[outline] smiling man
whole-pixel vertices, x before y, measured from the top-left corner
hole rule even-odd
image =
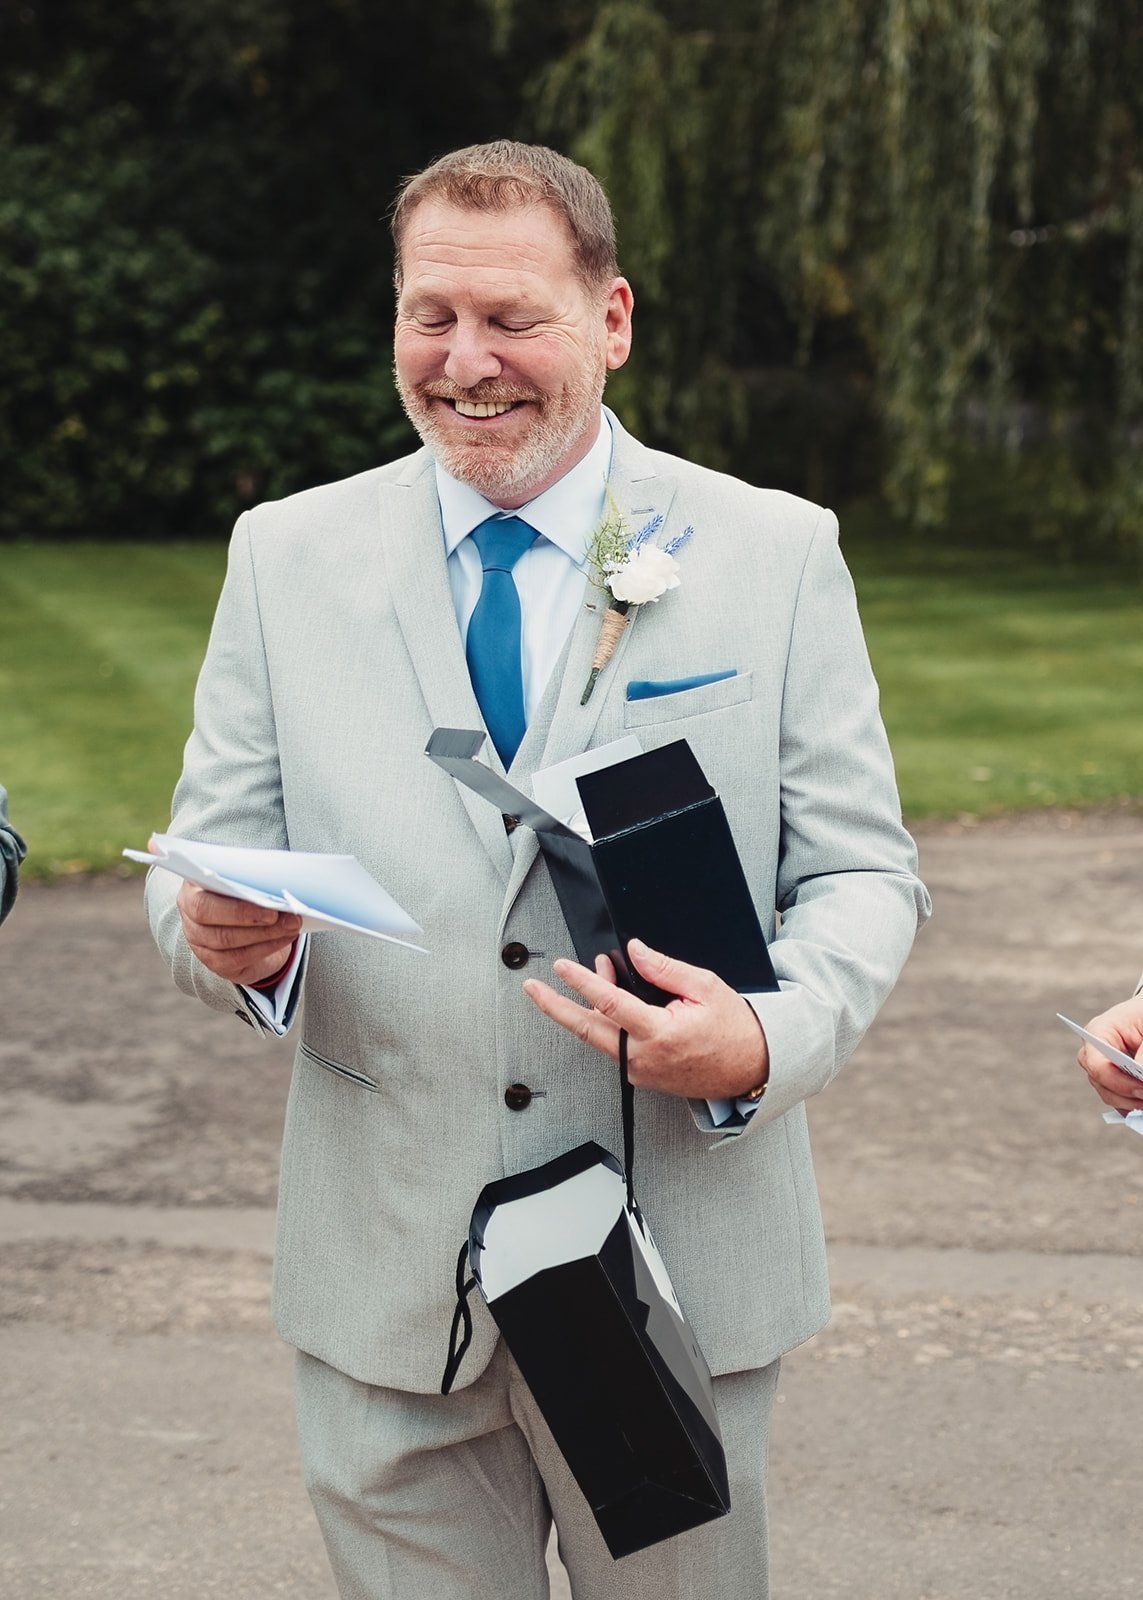
[[[590,173],[547,149],[500,142],[452,153],[406,183],[395,207],[397,386],[425,447],[403,460],[242,515],[198,691],[171,831],[211,842],[354,853],[424,925],[429,957],[327,934],[308,939],[291,919],[150,874],[147,899],[154,932],[180,988],[266,1032],[285,1032],[306,995],[284,1139],[274,1297],[277,1326],[298,1353],[296,1395],[304,1466],[341,1595],[359,1600],[538,1600],[548,1592],[543,1553],[553,1518],[576,1600],[761,1600],[767,1593],[765,1485],[768,1422],[781,1353],[818,1331],[829,1314],[824,1252],[804,1103],[836,1077],[891,988],[929,906],[902,823],[876,692],[832,513],[644,448],[600,405],[606,376],[629,356],[633,292],[618,270],[608,201]],[[452,1393],[439,1393],[453,1305],[455,1256],[481,1188],[589,1140],[620,1149],[619,1028],[639,1094],[639,1195],[714,1377],[734,1504],[729,1515],[615,1563],[484,1309]],[[652,1008],[619,990],[606,960],[592,973],[563,957],[571,944],[534,836],[443,775],[422,753],[434,726],[488,730],[488,760],[525,788],[535,770],[634,731],[645,750],[685,737],[723,798],[782,988],[744,997],[708,972],[633,942],[629,959],[675,1001]],[[691,527],[675,590],[633,612],[590,700],[581,702],[603,615],[584,565],[591,537],[611,501],[636,524],[659,517],[664,541]]]

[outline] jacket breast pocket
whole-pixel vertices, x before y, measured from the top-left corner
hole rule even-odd
[[[299,1054],[312,1063],[371,1092],[378,1092],[380,1087],[376,1080],[365,1074],[333,1059],[317,1051],[303,1039],[299,1047]]]
[[[716,682],[663,695],[623,702],[623,726],[632,728],[678,720],[739,705],[749,701],[753,694],[753,672],[748,671]]]

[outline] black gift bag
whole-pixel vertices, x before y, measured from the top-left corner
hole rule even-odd
[[[472,1332],[467,1294],[478,1287],[595,1518],[612,1557],[623,1557],[727,1513],[730,1508],[727,1472],[710,1375],[632,1192],[633,1092],[626,1071],[627,1035],[620,1038],[625,1164],[591,1141],[537,1168],[491,1183],[480,1193],[457,1265],[458,1303],[441,1393],[449,1393]]]

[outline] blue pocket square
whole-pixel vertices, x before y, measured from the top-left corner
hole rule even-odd
[[[626,697],[628,701],[654,698],[704,686],[737,676],[737,670],[732,668],[696,676],[671,680],[632,680],[628,682]]]

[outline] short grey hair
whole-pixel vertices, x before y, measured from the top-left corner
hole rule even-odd
[[[395,255],[395,283],[400,289],[402,239],[413,211],[426,199],[436,199],[461,208],[484,212],[505,211],[520,206],[539,204],[547,206],[566,223],[578,272],[588,290],[599,291],[618,274],[615,226],[610,203],[600,183],[589,170],[546,146],[499,140],[450,152],[402,182],[390,216]]]

